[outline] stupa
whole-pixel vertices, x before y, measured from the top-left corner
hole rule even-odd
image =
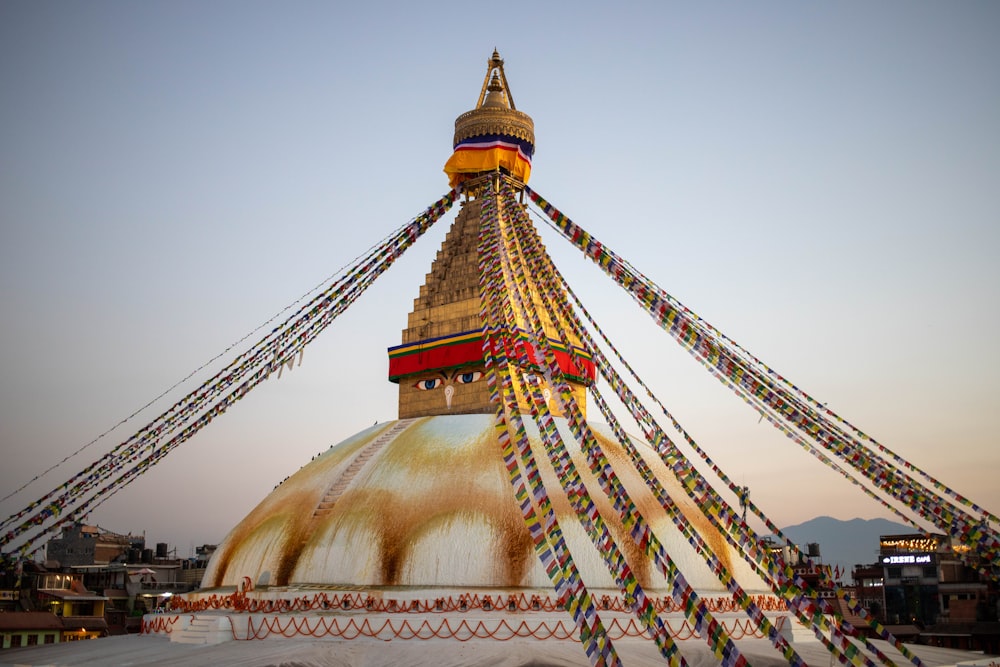
[[[476,106],[456,119],[453,153],[444,168],[452,190],[357,261],[284,322],[124,442],[5,522],[0,547],[28,553],[55,528],[95,508],[288,364],[460,198],[460,210],[420,290],[399,343],[388,348],[388,380],[398,385],[399,417],[336,444],[277,487],[220,544],[197,591],[179,596],[143,619],[143,636],[106,641],[92,649],[38,647],[39,664],[435,665],[720,665],[730,667],[836,661],[858,667],[895,663],[868,637],[878,637],[912,665],[956,664],[954,656],[924,663],[838,584],[828,567],[812,562],[699,447],[628,365],[560,276],[529,217],[526,203],[631,296],[672,338],[777,429],[832,467],[847,466],[859,476],[850,480],[889,507],[903,507],[960,541],[953,552],[969,565],[996,569],[1000,556],[999,518],[882,446],[714,328],[528,187],[535,142],[534,121],[516,108],[499,54],[493,51]],[[602,394],[605,383],[643,435],[631,437]],[[654,406],[683,438],[692,458],[660,427]],[[779,540],[762,537],[747,521],[748,512]],[[587,422],[587,401],[610,426]],[[649,406],[636,398],[638,386],[648,393]],[[698,468],[712,467],[713,482]]]
[[[358,639],[405,640],[580,640],[564,593],[554,589],[550,569],[540,560],[511,482],[496,427],[497,403],[488,386],[484,348],[481,219],[498,182],[518,194],[529,178],[535,140],[533,119],[515,107],[500,55],[493,51],[476,106],[455,121],[454,152],[444,168],[452,186],[461,186],[461,208],[414,302],[400,344],[389,348],[388,379],[399,387],[399,420],[377,424],[334,446],[278,486],[229,533],[212,558],[199,591],[175,599],[174,608],[193,613],[147,617],[146,633],[170,634],[172,641],[216,643],[233,639],[304,636],[343,641]],[[623,589],[607,566],[605,549],[598,548],[578,519],[572,501],[547,455],[539,429],[526,419],[526,435],[573,562],[612,635],[645,638],[649,630],[636,620],[633,588]],[[607,426],[590,425],[635,508],[643,515],[686,580],[736,639],[746,617],[732,603],[732,595],[679,532]],[[565,414],[571,402],[554,387],[543,386],[541,392],[571,458],[637,583],[662,617],[672,638],[702,642],[688,623],[675,587],[654,566],[592,474]],[[643,459],[667,489],[685,519],[779,626],[784,621],[785,609],[704,516],[656,451],[636,440]],[[594,363],[566,322],[540,308],[541,324],[579,413],[585,414],[588,388],[595,379]],[[547,289],[540,276],[527,276],[526,293],[539,302]],[[529,351],[521,357],[538,362],[540,355],[521,332],[507,332]],[[518,408],[527,415],[533,405],[523,385],[517,392]],[[530,328],[520,315],[517,328]]]

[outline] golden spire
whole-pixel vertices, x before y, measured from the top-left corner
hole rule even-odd
[[[477,137],[502,136],[521,144],[524,157],[529,163],[534,150],[534,123],[530,116],[516,109],[503,66],[503,61],[495,49],[493,55],[488,61],[481,91],[475,108],[460,115],[456,120],[453,147],[458,149],[461,142]],[[456,173],[467,174],[477,173],[473,168],[463,164],[461,159],[451,161],[444,169],[451,175]]]
[[[479,108],[487,104],[485,97],[488,90],[491,91],[497,90],[503,93],[506,99],[506,106],[515,111],[516,109],[503,68],[504,61],[500,57],[498,52],[495,48],[491,59],[487,61],[487,72],[479,98],[476,107]],[[489,80],[489,86],[486,84]],[[494,89],[494,85],[498,87]]]

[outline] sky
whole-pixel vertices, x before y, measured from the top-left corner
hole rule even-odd
[[[536,144],[531,187],[743,347],[900,455],[995,513],[1000,511],[998,471],[1000,244],[1000,5],[990,2],[520,3],[33,2],[6,0],[0,4],[0,494],[6,495],[73,452],[84,451],[0,505],[5,517],[57,486],[147,423],[208,375],[207,370],[95,443],[102,434],[280,312],[445,193],[454,118],[475,105],[493,47],[499,49],[517,108],[535,119]],[[262,386],[91,515],[89,522],[171,544],[184,557],[197,545],[217,542],[273,488],[318,453],[373,423],[396,418],[396,386],[387,382],[387,348],[396,344],[451,217],[432,230],[305,351],[302,366]],[[779,526],[816,516],[894,518],[771,427],[709,375],[600,272],[545,228],[545,243],[586,304],[676,417]]]

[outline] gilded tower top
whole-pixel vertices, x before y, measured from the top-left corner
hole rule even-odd
[[[534,124],[530,116],[516,109],[503,67],[504,63],[495,49],[487,64],[487,69],[480,94],[475,108],[460,115],[455,121],[454,152],[444,168],[452,186],[486,172],[500,170],[525,184],[528,180],[534,148]]]
[[[454,147],[464,140],[472,137],[491,134],[502,134],[524,140],[534,146],[534,121],[525,113],[517,111],[504,70],[504,62],[495,49],[492,56],[487,63],[487,69],[480,94],[475,108],[459,116],[455,122]]]

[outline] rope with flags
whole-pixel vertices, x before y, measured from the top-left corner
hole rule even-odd
[[[617,478],[608,460],[586,422],[552,353],[547,336],[534,308],[523,307],[521,325],[529,328],[533,335],[533,348],[541,352],[545,363],[541,368],[547,384],[557,390],[568,417],[569,428],[588,459],[589,467],[635,542],[653,562],[671,585],[671,593],[681,606],[699,634],[705,639],[722,665],[744,665],[745,660],[720,623],[716,621],[701,599],[679,571]],[[587,505],[586,489],[568,466],[568,455],[563,444],[555,455],[554,466],[565,471],[559,480],[571,502],[577,501],[586,506],[577,508],[583,525],[601,520],[596,510]],[[531,302],[522,260],[516,246],[520,232],[509,236],[511,262],[518,267],[513,281],[515,289],[508,300],[524,305]],[[553,422],[543,399],[536,401],[541,419],[536,422],[541,433],[554,431]],[[601,554],[613,554],[617,547],[611,539],[591,533],[591,537]],[[641,601],[641,589],[637,585],[622,590],[627,596]],[[506,190],[503,199],[510,211],[518,208],[511,192]],[[532,364],[525,356],[521,364]],[[608,562],[614,575],[614,562]]]
[[[239,355],[224,368],[133,435],[64,483],[0,523],[0,549],[11,550],[15,542],[22,555],[33,553],[33,547],[65,524],[79,520],[161,460],[164,456],[206,426],[268,377],[301,358],[304,348],[355,300],[452,206],[459,190],[453,189],[355,263],[326,289],[269,332],[249,350]]]
[[[815,604],[806,607],[800,600],[805,596],[800,587],[783,583],[782,586],[790,608],[797,613],[803,623],[808,627],[812,627],[818,638],[828,649],[842,660],[849,660],[859,667],[863,665],[874,667],[872,663],[852,645],[847,644],[846,638],[841,637],[844,646],[840,648],[833,645],[823,634],[831,632],[831,627],[824,617],[817,610]],[[700,504],[704,505],[707,498],[713,493],[711,487],[698,478],[693,489],[689,487],[689,496],[698,503],[697,495],[701,496]],[[796,664],[796,660],[802,661],[788,645],[775,635],[773,628],[771,628],[771,639],[774,644],[791,663]],[[745,536],[730,537],[732,545],[738,548],[748,543],[756,545],[757,541],[754,537]],[[627,450],[631,448],[630,455],[634,455],[635,451],[630,439],[619,426],[616,431],[623,445]],[[561,312],[563,319],[555,319],[559,317],[551,314],[554,309],[550,309],[550,318],[554,321],[566,322],[572,325],[575,321],[573,314],[565,311]],[[697,478],[696,470],[690,466],[684,466],[682,476],[686,482],[690,483]],[[536,266],[531,274],[540,280],[534,285],[545,284],[546,270]],[[717,560],[713,562],[709,557],[706,561],[713,570],[718,574],[716,567],[720,564]],[[728,581],[723,576],[719,579],[733,590],[735,580]],[[605,413],[605,417],[613,424],[618,424],[611,413]],[[519,237],[527,237],[532,231],[528,229],[523,229]],[[769,623],[765,620],[761,626],[766,635]],[[591,387],[591,392],[600,400],[599,392]],[[717,527],[724,532],[726,527],[715,522]],[[723,509],[723,514],[732,515],[727,510]],[[645,481],[650,482],[649,476],[644,475]],[[756,616],[758,620],[763,617],[759,612]],[[640,537],[636,542],[641,545],[643,543]],[[605,378],[613,382],[614,378],[606,376]],[[703,556],[711,551],[700,552]],[[620,393],[623,400],[627,400],[624,395]],[[643,419],[637,416],[637,423]],[[541,289],[542,294],[546,294],[546,290]],[[596,353],[592,348],[587,350]],[[580,333],[586,341],[586,336]],[[706,511],[713,506],[707,506]],[[814,593],[810,598],[816,598]],[[654,483],[659,486],[658,480]],[[664,494],[659,494],[661,499]],[[551,285],[555,281],[549,281]],[[610,465],[606,468],[610,471]],[[791,574],[790,568],[787,573]],[[654,485],[654,494],[656,489]]]
[[[794,588],[788,583],[787,576],[795,576],[787,567],[784,576],[779,575],[776,580],[776,584],[780,589],[784,589],[788,594],[793,610],[797,607],[815,607],[815,603],[804,605],[805,598],[801,584],[805,584],[800,580],[794,584]],[[588,342],[586,346],[588,350],[598,362],[598,365],[604,377],[616,388],[616,377],[609,377],[607,372],[608,366],[606,362],[600,354],[593,349],[595,347],[592,342]],[[886,639],[890,640],[896,646],[901,648],[905,656],[911,658],[916,664],[920,664],[918,659],[910,653],[894,638],[886,632],[884,628],[871,621],[877,632]],[[828,648],[833,648],[824,639],[821,632],[830,630],[829,626],[824,621],[823,616],[819,616],[811,623],[815,625],[816,634],[828,645]],[[854,647],[844,645],[848,656],[853,662],[866,664],[870,664],[865,657],[860,655]],[[873,645],[865,639],[862,639],[868,649],[873,651],[882,661],[891,664],[891,661]],[[818,606],[823,609],[826,613],[831,613],[839,618],[839,613],[831,607],[823,600],[818,600]],[[648,414],[644,415],[633,413],[637,420],[641,424],[650,420]],[[619,396],[628,406],[631,394],[624,395],[619,388]],[[615,424],[616,422],[611,414],[603,407],[604,417],[608,418],[609,422]],[[752,539],[748,540],[744,538],[738,542],[734,542],[734,546],[757,541]],[[720,516],[732,517],[733,513],[729,510],[723,509]],[[567,320],[572,322],[573,318],[571,313],[564,309],[563,313]],[[602,403],[598,392],[592,390],[600,407]],[[697,484],[702,488],[706,488],[711,489],[710,485],[706,487],[702,481]],[[774,573],[774,569],[772,566],[770,573],[772,575],[771,580],[775,582]],[[844,626],[849,628],[851,626],[844,621]],[[816,600],[815,594],[808,596]],[[583,335],[577,328],[577,335]],[[623,439],[628,439],[622,431]],[[808,621],[804,617],[802,621]],[[844,593],[839,593],[842,597]],[[839,636],[844,639],[843,635]],[[731,521],[729,527],[731,527]]]
[[[583,583],[568,551],[528,442],[511,376],[516,373],[507,356],[507,350],[512,348],[506,332],[510,331],[498,305],[503,299],[495,277],[498,272],[499,241],[487,219],[481,224],[478,251],[480,270],[481,318],[483,322],[483,350],[490,401],[496,406],[495,426],[504,461],[522,516],[542,565],[577,625],[580,640],[592,666],[620,665],[617,653],[598,614],[592,597]],[[540,522],[532,502],[538,505],[546,521]],[[525,476],[532,488],[530,495],[524,485]]]
[[[555,274],[551,282],[562,289],[555,289],[550,285],[548,293],[557,299],[562,299],[561,307],[576,334],[582,339],[595,360],[602,375],[617,392],[624,403],[629,404],[630,392],[587,331],[574,316],[574,312],[564,294],[571,298],[575,307],[584,317],[606,346],[656,406],[661,410],[684,439],[721,480],[740,500],[741,504],[759,518],[774,535],[783,541],[793,556],[805,561],[810,568],[813,564],[799,549],[747,496],[743,487],[737,486],[716,464],[656,397],[589,313],[563,276],[549,263],[550,270]],[[897,638],[862,608],[859,602],[847,593],[836,581],[838,576],[831,578],[826,568],[815,568],[822,573],[820,582],[834,590],[838,597],[844,600],[850,610],[865,620],[869,626],[880,638],[889,642],[903,655],[916,664],[921,664],[918,658]],[[685,522],[674,522],[696,549],[700,549],[700,536]],[[600,394],[595,388],[593,395],[603,415],[613,426],[618,423]],[[734,591],[735,580],[728,580],[718,571],[722,582],[733,592],[737,599],[741,599],[740,589]],[[870,649],[884,661],[881,651],[870,644]],[[845,620],[839,619],[843,626],[851,628]],[[891,508],[884,500],[876,497],[879,502]],[[761,629],[770,636],[766,627],[762,624]],[[848,631],[849,636],[859,634]],[[742,523],[747,523],[744,515]]]
[[[736,514],[681,456],[649,414],[631,400],[631,392],[623,388],[620,380],[608,372],[608,365],[591,341],[584,337],[576,321],[573,332],[584,339],[584,349],[597,361],[603,377],[609,382],[632,412],[638,424],[653,428],[646,436],[661,452],[667,462],[674,461],[673,468],[693,499],[700,492],[699,505],[730,543],[742,551],[745,556],[786,600],[790,608],[817,636],[838,659],[860,666],[873,667],[871,660],[848,639],[847,634],[858,635],[828,602],[820,597],[786,564],[780,561],[774,562],[758,544],[759,540],[746,526],[745,521],[738,525],[734,520]],[[516,272],[515,289],[504,303],[509,310],[512,302],[518,305],[522,321],[508,315],[507,330],[513,330],[531,320],[536,333],[532,341],[534,348],[545,354],[549,338],[538,318],[534,302],[524,276],[528,271],[535,279],[533,287],[546,283],[546,273],[537,263],[529,265],[527,272],[510,268],[521,266],[505,256],[507,273]],[[579,412],[575,410],[575,402],[557,365],[553,364],[543,372],[545,381],[558,389],[569,418],[571,429],[581,441],[581,449],[587,452],[586,437],[573,428],[579,426]],[[532,411],[541,433],[552,432],[551,415],[544,414],[547,402],[540,397],[538,384],[531,385],[535,376],[529,375],[521,392],[532,397],[536,410]],[[523,265],[531,232],[529,223],[506,238],[508,254],[520,257]],[[621,440],[629,440],[596,390],[592,388],[592,392]],[[766,631],[777,647],[792,665],[801,660],[789,646]],[[605,475],[601,480],[603,488],[609,499],[623,498],[625,494],[615,493],[613,477]],[[515,217],[520,209],[509,190],[504,190],[502,200]],[[863,636],[862,643],[885,664],[892,665],[892,661]],[[574,321],[572,314],[565,309],[558,315],[553,314],[550,298],[549,321]],[[610,472],[612,468],[605,462],[602,467],[599,455],[594,457],[591,470],[600,477],[601,471]],[[714,565],[710,550],[702,549],[698,551],[710,565]],[[522,354],[518,361],[528,367],[537,361]],[[576,487],[571,479],[563,485],[569,497]],[[883,628],[877,627],[885,638],[900,646]],[[759,619],[764,616],[748,608],[751,618]],[[492,204],[491,192],[484,203],[484,209]],[[834,625],[825,619],[824,613],[834,616]],[[916,664],[921,664],[918,658],[904,652]],[[740,503],[746,506],[748,499],[740,494]],[[721,580],[733,590],[724,574]],[[594,541],[599,548],[606,546],[600,541]],[[558,460],[553,458],[553,463],[559,471]],[[571,342],[563,339],[563,345],[570,346]],[[545,299],[549,291],[542,289]],[[651,475],[643,475],[648,482]],[[717,654],[723,662],[725,656]]]
[[[796,430],[834,455],[892,499],[904,505],[920,517],[975,551],[987,565],[997,563],[1000,552],[1000,537],[990,514],[986,513],[981,519],[974,517],[945,498],[963,497],[956,493],[939,495],[874,450],[867,447],[860,439],[852,437],[837,425],[844,421],[827,408],[817,409],[815,400],[802,398],[803,392],[767,367],[755,362],[696,315],[575,224],[531,189],[524,187],[528,196],[554,224],[561,234],[597,264],[634,298],[668,333],[693,355],[716,368],[732,381],[732,385],[743,396],[753,396],[770,410],[775,419]],[[979,507],[969,502],[964,502],[965,507]]]
[[[629,567],[621,550],[609,531],[575,466],[557,428],[542,389],[542,383],[537,373],[515,374],[521,395],[528,396],[531,414],[540,432],[546,453],[578,517],[627,599],[632,601],[632,610],[671,665],[686,664],[656,611]],[[503,278],[509,297],[500,303],[508,325],[516,325],[519,316],[533,335],[529,341],[532,349],[544,351],[548,369],[544,373],[546,380],[551,380],[552,366],[562,375],[527,291],[523,258],[517,246],[517,233],[509,217],[519,209],[506,186],[502,187],[499,197],[487,199],[483,205],[484,222],[492,219],[502,241],[501,266]],[[528,358],[526,346],[517,346],[519,366],[530,369],[534,364]],[[559,386],[564,402],[568,405],[575,400],[563,381]],[[546,342],[539,344],[539,335]],[[515,303],[519,313],[514,313]]]
[[[794,666],[805,664],[803,660],[767,618],[701,536],[691,525],[671,498],[656,475],[645,461],[596,387],[592,387],[590,391],[602,415],[607,421],[643,479],[647,484],[675,526],[731,593],[736,601],[784,657]],[[581,340],[584,347],[593,357],[603,378],[611,384],[624,401],[630,393],[579,320],[566,299],[567,287],[560,273],[544,250],[536,231],[526,222],[522,222],[521,244],[525,247],[531,273],[536,279],[547,307],[562,322],[569,324],[572,334]],[[522,208],[520,215],[526,215]]]

